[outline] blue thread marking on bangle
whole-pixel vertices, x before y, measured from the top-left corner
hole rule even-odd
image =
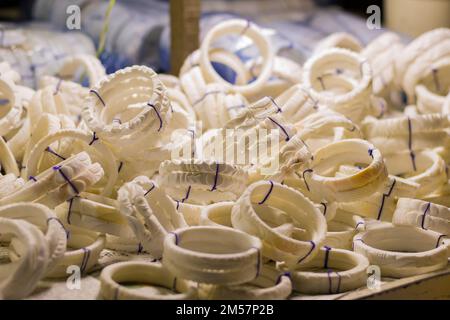
[[[322,90],[326,90],[323,80],[322,76],[317,77],[317,81],[318,79],[321,85],[322,89]]]
[[[37,179],[33,176],[30,175],[29,178],[29,180],[31,180],[35,182],[37,182]]]
[[[282,110],[275,101],[272,96],[267,96],[275,106],[277,108],[277,112],[275,113],[281,113],[282,111]]]
[[[74,197],[73,199],[72,197],[69,201],[69,206],[68,210],[67,221],[70,226],[71,223],[70,219],[71,217],[71,211]]]
[[[370,155],[373,160],[374,156],[373,155],[374,149],[369,148],[368,151],[369,157]]]
[[[175,245],[178,245],[179,243],[179,237],[177,233],[175,232],[169,232],[169,234],[173,234],[175,238]]]
[[[316,244],[311,240],[308,241],[311,243],[311,248],[310,250],[305,256],[298,260],[297,264],[299,264],[303,261],[312,253],[316,246]]]
[[[410,117],[407,117],[408,125],[408,146],[410,153],[410,155],[414,171],[417,171],[415,159],[415,155],[412,148],[412,123]]]
[[[382,198],[381,206],[380,206],[377,217],[377,220],[380,220],[381,218],[382,212],[384,207],[385,199],[390,196],[393,190],[396,183],[396,179],[394,177],[394,180],[387,194],[385,193],[383,193]]]
[[[66,160],[66,158],[60,155],[50,148],[50,146],[49,146],[44,150],[47,152],[63,160]]]
[[[213,191],[217,189],[217,185],[219,172],[219,163],[216,163],[216,169],[215,174],[214,183],[211,189],[209,190],[212,191]]]
[[[96,132],[93,132],[93,137],[91,141],[90,141],[88,145],[91,145],[96,141],[100,139],[96,136]]]
[[[56,217],[51,217],[47,219],[47,223],[49,223],[50,220],[54,220],[58,222],[62,227],[66,234],[66,237],[68,240],[69,236],[69,232],[65,227],[61,220]]]
[[[429,201],[426,207],[422,216],[421,227],[422,229],[427,230],[425,227],[425,220],[426,216],[430,209],[431,205],[431,204]]]
[[[193,101],[195,102],[191,105],[194,106],[203,101],[208,95],[213,94],[218,94],[224,92],[220,90],[214,90],[204,93],[202,97],[195,101]]]
[[[274,186],[273,182],[270,180],[269,179],[270,187],[267,193],[264,197],[260,202],[258,202],[259,205],[263,204],[268,198],[272,191]]]
[[[285,276],[289,278],[290,280],[291,278],[291,273],[289,272],[284,272],[282,273],[278,276],[276,280],[275,285],[278,285],[281,281],[282,277]]]
[[[305,183],[307,190],[310,191],[309,185],[308,184],[305,178],[305,173],[308,172],[313,172],[313,170],[311,169],[307,169],[303,171],[302,176],[303,179]]]
[[[118,169],[118,172],[119,174],[123,166],[123,162],[121,161],[120,161]]]
[[[58,92],[59,92],[62,81],[62,79],[60,78],[57,83],[55,89],[55,90],[53,94],[54,95],[58,94]]]
[[[324,267],[326,269],[328,268],[329,256],[330,252],[332,248],[328,246],[324,246],[324,248],[326,252],[325,251]]]
[[[355,229],[357,229],[359,225],[364,225],[364,223],[365,222],[361,221],[357,223],[355,227]]]
[[[247,20],[247,23],[243,30],[240,32],[239,36],[243,36],[250,27],[251,23],[250,20]]]
[[[176,206],[176,210],[180,209],[179,208],[180,202],[177,200],[175,200],[177,204]]]
[[[320,203],[324,208],[324,210],[323,215],[326,216],[327,211],[327,207],[326,203],[322,202]]]
[[[281,129],[286,136],[286,137],[285,141],[289,141],[290,139],[289,135],[285,129],[285,128],[272,118],[270,117],[267,118],[271,121],[277,126]]]
[[[156,185],[152,184],[152,187],[144,193],[144,197],[149,193],[156,187],[154,186]]]
[[[157,131],[159,132],[162,128],[163,126],[163,122],[161,117],[157,109],[154,104],[151,104],[150,102],[146,104],[148,105],[148,106],[152,108],[155,112],[159,120],[160,124],[160,125]]]
[[[447,235],[443,234],[441,234],[438,238],[436,245],[436,248],[440,246],[440,242],[442,238],[447,237]]]
[[[61,169],[61,166],[54,166],[53,169],[54,170],[59,172],[64,179],[71,187],[76,194],[79,194],[79,192],[77,188],[73,183],[64,173]]]
[[[181,200],[182,203],[184,203],[184,201],[188,199],[190,194],[191,189],[191,185],[189,185],[188,189],[184,198],[182,199]]]
[[[106,105],[104,101],[100,95],[96,90],[92,89],[91,88],[89,92],[95,94],[105,108]]]
[[[0,99],[0,106],[2,106],[7,104],[11,101],[8,99]]]
[[[435,85],[436,91],[440,92],[441,91],[440,82],[438,76],[438,72],[439,70],[435,68],[432,68],[433,80]]]

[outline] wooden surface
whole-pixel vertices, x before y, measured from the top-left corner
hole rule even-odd
[[[171,35],[171,73],[177,76],[182,64],[188,55],[199,47],[199,30],[200,4],[201,0],[170,0],[170,13]]]

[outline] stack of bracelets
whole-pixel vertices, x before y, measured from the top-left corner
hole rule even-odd
[[[408,277],[447,268],[449,255],[450,215],[450,190],[448,168],[450,161],[450,29],[439,29],[424,34],[405,46],[394,33],[384,34],[365,47],[355,38],[342,32],[321,40],[313,55],[303,66],[276,53],[270,41],[255,23],[243,20],[226,20],[208,31],[199,49],[188,56],[178,76],[158,74],[147,66],[130,66],[108,75],[96,56],[78,52],[63,59],[56,70],[49,70],[38,78],[36,91],[26,86],[18,71],[6,61],[0,62],[0,229],[1,249],[9,261],[0,265],[0,298],[15,299],[32,296],[42,280],[65,281],[71,268],[78,268],[82,276],[100,270],[100,299],[285,299],[298,295],[336,295],[367,286],[369,265],[378,265],[383,279]],[[244,63],[233,53],[214,45],[218,39],[231,35],[250,39],[261,55]],[[101,263],[102,256],[113,250],[142,258]],[[235,83],[224,80],[211,64],[217,62],[236,72]],[[408,106],[400,110],[395,96],[404,91]],[[87,77],[89,88],[75,81]]]

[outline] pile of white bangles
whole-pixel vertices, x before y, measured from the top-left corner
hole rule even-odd
[[[369,265],[379,265],[382,278],[402,278],[437,271],[448,266],[450,225],[450,190],[448,168],[450,161],[450,29],[431,30],[405,46],[395,34],[386,33],[365,47],[358,39],[342,32],[323,39],[304,66],[281,55],[255,23],[243,20],[226,20],[208,31],[199,49],[187,56],[178,76],[158,74],[146,66],[130,66],[108,75],[96,57],[80,53],[66,58],[59,68],[40,77],[36,91],[24,86],[18,72],[6,62],[0,62],[0,243],[5,262],[0,265],[0,299],[31,298],[43,280],[65,281],[73,269],[83,276],[100,270],[100,299],[287,299],[296,295],[339,294],[367,286]],[[244,62],[238,55],[216,45],[220,37],[248,37],[260,54]],[[220,76],[212,62],[223,64],[237,75],[233,84]],[[124,253],[120,262],[104,263],[101,258],[110,251]],[[410,105],[400,111],[397,97],[403,90]],[[89,88],[74,81],[89,78]],[[132,259],[136,254],[146,259]]]

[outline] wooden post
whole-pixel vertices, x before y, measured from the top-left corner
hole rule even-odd
[[[180,69],[185,59],[188,55],[199,47],[199,29],[200,7],[200,0],[170,0],[170,13],[171,35],[171,73],[174,75],[178,75]]]

